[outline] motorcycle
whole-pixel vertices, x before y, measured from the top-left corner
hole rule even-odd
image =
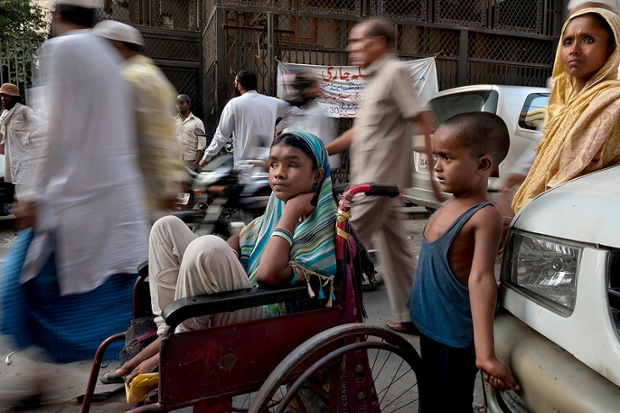
[[[199,172],[186,168],[191,178],[187,192],[179,194],[177,204],[180,210],[175,213],[195,232],[220,235],[225,238],[238,233],[243,226],[264,213],[271,191],[267,172],[256,165],[262,162],[253,160],[241,160],[237,166],[233,165],[232,145],[227,145],[220,154],[206,165]]]

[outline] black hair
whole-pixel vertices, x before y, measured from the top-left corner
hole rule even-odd
[[[251,71],[246,69],[242,69],[237,73],[236,78],[237,82],[246,90],[257,90],[257,77],[255,73]]]
[[[124,43],[127,48],[131,51],[137,53],[142,54],[143,50],[144,50],[144,46],[138,45],[140,44],[130,43]]]
[[[96,11],[95,9],[85,8],[71,5],[61,4],[56,5],[56,13],[65,21],[76,25],[88,27],[92,28],[96,24],[97,20]]]
[[[478,157],[487,155],[492,159],[493,167],[497,167],[504,159],[508,152],[510,144],[510,136],[505,122],[498,116],[494,114],[486,112],[470,112],[453,116],[444,122],[441,126],[452,127],[458,130],[458,138],[461,144],[471,150],[473,156]]]
[[[615,35],[612,28],[605,18],[601,15],[597,13],[586,13],[577,17],[586,16],[591,16],[595,18],[595,19],[599,24],[602,29],[606,31],[609,35],[608,46],[616,45],[615,44]]]
[[[395,37],[394,28],[393,24],[388,21],[384,19],[378,18],[366,20],[368,26],[366,30],[366,34],[370,37],[383,37],[388,47],[394,47]]]
[[[285,144],[299,149],[303,152],[312,160],[313,164],[313,170],[319,169],[318,161],[311,147],[305,140],[294,133],[284,133],[275,138],[271,146],[272,148],[280,144]]]

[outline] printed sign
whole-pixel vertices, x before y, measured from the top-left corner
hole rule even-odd
[[[363,71],[358,66],[326,66],[285,63],[280,62],[278,66],[278,74],[277,97],[282,98],[287,94],[288,82],[298,71],[302,70],[314,74],[319,81],[321,95],[318,99],[319,104],[323,109],[326,115],[330,117],[354,117],[359,114],[364,96],[366,81]],[[417,94],[416,100],[429,101],[431,96],[438,91],[437,73],[435,59],[434,57],[402,62],[403,66],[409,73]]]

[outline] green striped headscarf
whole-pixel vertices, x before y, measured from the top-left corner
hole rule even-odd
[[[294,240],[290,252],[290,260],[300,266],[315,272],[323,276],[333,277],[336,271],[335,246],[335,225],[337,209],[332,192],[332,183],[327,151],[322,141],[313,134],[294,131],[288,133],[296,136],[306,142],[313,151],[318,166],[323,168],[325,172],[320,186],[318,199],[316,208],[304,221],[298,224],[294,232]],[[272,192],[264,214],[250,223],[242,232],[240,238],[241,251],[240,258],[252,285],[256,285],[255,278],[261,256],[273,231],[276,227],[284,210],[285,202],[277,199]],[[299,275],[294,265],[295,275],[293,282]]]

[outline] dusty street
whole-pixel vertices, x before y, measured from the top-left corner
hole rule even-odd
[[[35,409],[21,410],[34,412],[65,413],[80,411],[80,406],[76,403],[76,398],[83,393],[86,385],[91,364],[90,360],[64,365],[52,365],[30,360],[37,355],[33,350],[21,351],[11,356],[11,365],[6,365],[5,359],[10,350],[7,342],[4,338],[0,343],[0,397],[2,392],[24,386],[24,376],[34,371],[43,372],[48,379],[47,383],[49,390],[45,404]],[[389,304],[385,290],[382,286],[375,290],[364,294],[364,304],[366,308],[370,323],[382,326],[389,315]],[[428,217],[428,213],[424,209],[414,208],[406,225],[412,254],[417,256],[419,251],[421,233]],[[125,410],[128,406],[124,401],[124,390],[104,402],[94,403],[91,409],[92,413],[117,413]],[[3,258],[14,237],[13,230],[5,225],[0,230],[0,258]],[[475,404],[482,404],[481,384],[477,382]],[[98,390],[107,391],[118,389],[118,385],[101,386]],[[414,336],[407,336],[417,349],[418,343],[418,338]],[[116,366],[116,362],[112,362],[106,371]],[[11,411],[0,407],[0,412]]]

